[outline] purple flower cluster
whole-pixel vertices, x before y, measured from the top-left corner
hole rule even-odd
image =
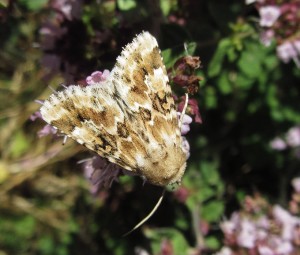
[[[262,43],[266,45],[270,45],[272,40],[275,40],[277,45],[277,55],[282,62],[287,63],[292,59],[300,69],[300,58],[299,60],[300,52],[300,14],[300,1],[298,0],[246,0],[246,4],[255,3],[259,13],[260,18],[259,23],[262,28],[261,37]]]
[[[288,149],[294,149],[296,157],[300,158],[300,126],[297,126],[290,128],[287,132],[283,137],[275,137],[270,143],[271,148],[278,151],[282,151]]]
[[[78,65],[82,60],[80,58],[76,59],[78,54],[74,56],[74,50],[77,46],[77,52],[80,51],[76,42],[78,42],[83,38],[78,38],[77,31],[72,28],[78,21],[80,19],[83,8],[83,0],[50,0],[48,6],[49,16],[42,25],[39,31],[40,39],[39,46],[44,53],[41,59],[41,65],[43,67],[44,76],[43,78],[47,81],[57,74],[61,74],[63,76],[66,83],[74,83],[74,74],[79,74]]]
[[[262,255],[286,255],[299,254],[300,250],[300,218],[293,214],[292,210],[288,211],[278,205],[271,206],[258,194],[254,197],[246,197],[242,211],[234,212],[229,219],[221,223],[221,228],[224,234],[224,242],[225,246],[215,255],[237,255],[241,254]],[[293,180],[293,185],[295,189],[295,192],[293,196],[300,196],[300,179],[298,178]],[[296,203],[294,197],[292,201],[297,204],[297,213],[299,214],[300,199]]]

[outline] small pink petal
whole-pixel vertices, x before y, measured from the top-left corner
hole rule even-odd
[[[296,177],[298,178],[294,178],[292,181],[292,185],[296,192],[299,193],[300,193],[300,177]]]
[[[281,13],[280,8],[279,8],[276,6],[264,6],[266,7],[262,7],[259,9],[260,19],[260,25],[264,27],[271,27],[276,21],[280,15]]]
[[[110,73],[110,71],[108,70],[104,70],[103,74],[101,71],[96,71],[91,74],[91,75],[86,78],[86,81],[88,85],[94,84],[95,83],[99,83],[105,81],[108,77]]]
[[[291,42],[286,42],[282,44],[276,47],[278,48],[276,49],[278,58],[284,62],[285,63],[287,63],[292,59],[296,58],[298,55],[297,51]]]
[[[270,142],[270,145],[272,149],[280,151],[286,149],[287,147],[287,145],[284,140],[278,137],[274,139]]]

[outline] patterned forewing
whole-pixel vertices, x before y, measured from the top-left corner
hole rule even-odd
[[[125,48],[117,59],[116,64],[111,73],[110,81],[113,85],[114,95],[122,104],[128,121],[135,122],[137,132],[141,139],[155,141],[161,145],[171,141],[177,145],[181,145],[181,139],[175,107],[174,100],[172,96],[171,89],[168,83],[168,78],[167,74],[156,39],[147,32],[143,32],[129,44]]]

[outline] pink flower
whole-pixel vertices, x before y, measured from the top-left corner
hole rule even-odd
[[[189,143],[186,138],[187,137],[182,136],[182,147],[185,152],[186,152],[187,158],[187,160],[190,156],[190,147]]]
[[[247,5],[250,4],[254,3],[258,0],[246,0],[245,2]]]
[[[292,147],[296,147],[300,146],[300,127],[298,126],[296,127],[294,127],[290,129],[289,130],[286,137],[287,143],[288,145]]]
[[[259,9],[260,19],[260,25],[264,27],[271,27],[275,22],[277,20],[281,13],[280,8],[279,8],[276,6],[264,6],[266,7],[262,7]]]
[[[298,178],[294,178],[292,181],[292,185],[296,192],[299,193],[300,193],[300,177],[296,177]]]
[[[77,162],[79,163],[83,163],[84,173],[85,177],[90,180],[91,184],[92,184],[91,191],[93,194],[97,193],[99,187],[103,186],[107,186],[109,187],[112,185],[113,181],[117,180],[120,173],[122,169],[118,165],[111,163],[105,159],[99,156],[94,156],[94,157],[84,160]]]
[[[299,55],[300,53],[300,40],[295,40],[293,43],[294,46],[298,53]]]
[[[108,77],[110,73],[110,71],[108,70],[104,70],[103,72],[100,71],[96,71],[91,74],[91,75],[86,78],[86,83],[89,85],[96,83],[99,83],[105,81]]]
[[[79,18],[81,13],[81,11],[82,1],[70,0],[55,0],[51,1],[51,7],[57,10],[57,12],[63,14],[66,19],[71,20],[74,18]]]
[[[288,63],[291,59],[295,59],[296,58],[298,54],[297,51],[291,42],[285,42],[277,47],[277,55],[284,63]]]
[[[192,119],[189,115],[185,114],[184,114],[182,122],[181,130],[181,134],[184,135],[186,135],[190,130],[190,124],[192,123]],[[181,114],[181,113],[177,112],[178,117],[180,120]]]
[[[254,247],[255,247],[256,233],[256,228],[254,223],[248,219],[242,219],[240,226],[240,231],[237,237],[237,243],[242,247],[250,249]]]
[[[30,118],[31,121],[35,121],[37,119],[42,119],[42,115],[41,115],[40,111],[37,111],[31,115]]]
[[[56,129],[52,126],[50,124],[46,124],[42,129],[37,132],[39,133],[37,133],[39,137],[41,137],[51,134],[57,134],[57,129]]]
[[[274,30],[270,29],[266,30],[262,32],[261,31],[260,38],[261,42],[266,46],[270,46],[272,41],[274,38]]]
[[[174,251],[174,249],[171,241],[167,239],[163,239],[161,243],[161,249],[160,254],[163,255],[173,255],[174,253],[173,249]]]
[[[260,228],[265,229],[269,229],[270,225],[269,219],[264,215],[263,215],[259,217],[257,221],[257,226]]]
[[[190,194],[189,195],[189,190],[185,187],[182,186],[178,188],[173,194],[174,196],[179,202],[184,203],[185,203],[188,198]]]
[[[273,209],[273,215],[274,217],[278,222],[282,224],[282,230],[281,237],[285,240],[292,240],[293,236],[293,230],[296,225],[300,221],[295,217],[293,216],[287,211],[280,206],[279,205],[275,205]]]
[[[278,137],[277,137],[271,141],[270,145],[272,149],[280,151],[286,149],[287,147],[287,146],[286,142],[282,139]]]
[[[262,255],[274,255],[274,251],[269,247],[265,245],[259,245],[258,248],[259,254]]]
[[[216,255],[233,255],[234,254],[231,249],[227,247],[223,247],[220,251],[215,254]]]
[[[197,100],[193,99],[189,99],[188,106],[189,104],[190,109],[190,113],[195,116],[195,122],[198,123],[202,123],[202,119],[200,113]]]
[[[276,251],[275,249],[276,254],[282,255],[291,254],[293,251],[293,245],[290,243],[292,242],[281,240],[280,244],[278,244]]]
[[[196,99],[189,99],[188,102],[187,113],[191,114],[189,115],[194,115],[194,121],[197,123],[202,123],[202,119],[200,114],[199,109],[198,103]],[[182,101],[178,104],[178,111],[181,112],[182,112],[185,102],[185,96],[183,96],[179,99]]]
[[[233,235],[235,232],[236,228],[236,224],[234,222],[230,221],[225,221],[221,223],[220,226],[220,227],[224,233],[224,234],[229,235]]]

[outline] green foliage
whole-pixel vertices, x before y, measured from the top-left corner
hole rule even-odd
[[[151,241],[151,247],[154,255],[155,254],[159,254],[160,250],[161,250],[162,240],[169,241],[171,242],[173,249],[175,255],[186,254],[189,248],[189,246],[185,238],[182,233],[173,229],[164,228],[160,228],[160,229],[155,231],[150,229],[146,231],[145,230],[145,234]]]
[[[30,11],[37,11],[41,9],[46,6],[46,5],[48,2],[48,0],[33,0],[29,1],[23,0],[19,0],[20,5],[22,5],[28,9]]]
[[[136,1],[132,0],[119,0],[117,1],[118,7],[121,9],[119,10],[126,11],[127,11],[136,7],[136,3],[137,5]]]

